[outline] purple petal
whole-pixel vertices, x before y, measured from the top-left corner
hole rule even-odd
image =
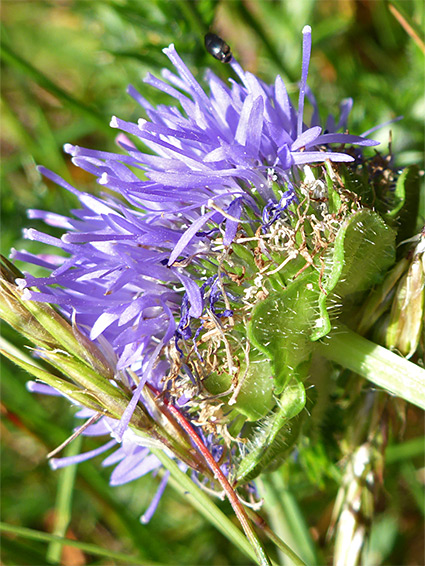
[[[231,244],[235,237],[239,223],[240,222],[226,218],[226,226],[225,233],[223,239],[223,244],[228,247]],[[236,199],[228,206],[227,212],[232,216],[238,219],[240,218],[242,212],[241,199]]]
[[[348,98],[341,101],[340,106],[340,117],[335,129],[336,131],[342,128],[346,128],[348,117],[351,111],[353,104],[353,100],[352,98]]]
[[[55,470],[71,465],[80,463],[95,457],[100,454],[101,454],[116,445],[116,440],[112,440],[103,445],[90,451],[73,456],[61,458],[52,458],[49,462],[51,468]]]
[[[199,218],[184,232],[180,238],[171,254],[168,263],[169,267],[176,261],[178,257],[183,251],[195,236],[202,226],[208,222],[215,213],[214,210],[205,214]]]
[[[264,106],[263,99],[259,97],[254,100],[252,95],[249,95],[245,100],[242,110],[237,130],[235,136],[235,141],[241,145],[246,147],[250,156],[257,156],[262,132],[263,122],[263,114]]]
[[[140,461],[136,463],[129,458],[128,457],[122,460],[114,470],[111,475],[110,481],[110,485],[115,486],[122,485],[145,475],[161,466],[161,464],[157,457],[152,454],[149,454]]]
[[[298,137],[301,135],[303,127],[303,120],[304,102],[307,80],[310,59],[311,53],[311,27],[307,25],[302,29],[303,37],[303,43],[302,66],[302,73],[300,87],[298,109],[297,135]]]
[[[164,475],[156,492],[148,508],[144,514],[140,518],[140,522],[143,524],[148,524],[156,510],[160,500],[167,485],[169,476],[170,476],[170,472],[167,470]]]
[[[305,145],[306,149],[313,146],[321,145],[331,143],[349,144],[353,144],[363,146],[375,146],[380,144],[380,142],[374,140],[366,139],[361,136],[352,135],[348,134],[336,134],[324,134],[319,136],[313,141]]]
[[[333,152],[303,152],[299,153],[293,153],[292,156],[295,165],[300,165],[317,162],[323,162],[327,160],[338,162],[349,162],[354,161],[353,157],[346,154]]]
[[[317,126],[308,129],[298,136],[291,146],[291,151],[296,151],[303,147],[307,147],[310,145],[317,145],[316,141],[319,137],[322,130],[322,128]]]
[[[153,366],[156,362],[159,354],[164,345],[162,340],[157,346],[150,358],[146,368],[135,391],[134,392],[132,397],[122,416],[118,427],[111,434],[116,440],[121,441],[124,433],[127,428],[139,400],[142,390],[145,385],[146,381],[150,378],[150,374]]]
[[[203,302],[201,293],[199,288],[195,281],[188,277],[178,272],[178,270],[174,270],[176,274],[184,286],[190,302],[190,306],[189,315],[195,318],[199,318],[202,314],[203,308]]]
[[[33,381],[27,381],[26,386],[27,390],[33,393],[37,393],[52,396],[61,396],[62,394],[58,391],[49,385],[46,384]]]
[[[361,134],[363,138],[363,136],[367,136],[374,132],[375,131],[379,130],[379,129],[403,119],[403,116],[399,116],[395,118],[390,120],[389,120],[374,127]]]

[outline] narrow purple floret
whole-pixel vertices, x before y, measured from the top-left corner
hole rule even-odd
[[[166,471],[152,500],[148,508],[144,514],[140,518],[140,522],[143,524],[147,524],[150,520],[155,512],[164,491],[166,487],[170,473],[169,471]]]
[[[29,215],[65,232],[60,239],[34,230],[26,230],[25,237],[62,249],[68,256],[45,255],[40,258],[25,251],[14,251],[13,257],[45,268],[49,273],[44,277],[27,276],[19,284],[28,299],[53,303],[103,348],[106,343],[115,360],[117,373],[130,369],[137,375],[138,383],[130,382],[133,397],[119,424],[105,417],[89,427],[84,434],[106,434],[114,439],[97,450],[75,457],[73,461],[83,460],[121,443],[104,464],[116,464],[110,483],[117,485],[156,470],[160,464],[158,460],[128,432],[128,424],[147,381],[162,391],[162,379],[168,372],[167,360],[160,357],[164,348],[174,346],[182,354],[181,344],[192,339],[196,351],[196,339],[202,328],[202,316],[208,308],[216,318],[233,315],[226,306],[218,274],[212,278],[204,266],[208,260],[214,268],[213,251],[217,245],[227,249],[235,239],[240,225],[247,222],[264,231],[285,214],[288,207],[296,198],[293,186],[297,178],[297,168],[326,161],[349,162],[355,159],[341,150],[333,151],[327,144],[373,146],[378,142],[343,132],[353,101],[343,101],[339,120],[329,117],[324,127],[320,126],[316,102],[307,85],[311,46],[311,29],[307,25],[303,31],[303,54],[298,109],[290,101],[284,82],[279,75],[271,86],[246,71],[233,58],[230,65],[238,79],[226,84],[209,70],[205,76],[207,91],[201,86],[176,52],[173,44],[164,50],[177,72],[163,70],[162,79],[147,75],[145,83],[175,98],[175,106],[152,105],[130,85],[128,92],[143,109],[148,119],[132,123],[113,117],[110,126],[119,129],[119,154],[66,145],[65,149],[75,165],[96,176],[99,184],[109,188],[108,194],[98,197],[79,191],[47,169],[39,167],[41,173],[77,197],[81,206],[68,217],[38,210]],[[304,109],[306,99],[313,105],[313,113],[310,125],[305,124]],[[154,502],[142,520],[149,519],[165,486],[165,476]],[[56,468],[71,462],[56,458],[53,464]],[[194,336],[190,324],[197,319],[199,323]],[[142,143],[148,148],[147,154],[138,149]],[[276,194],[275,178],[282,189]],[[130,139],[137,138],[137,147]]]

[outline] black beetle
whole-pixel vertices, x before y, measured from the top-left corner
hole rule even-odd
[[[205,36],[205,46],[208,52],[215,58],[224,63],[228,63],[231,61],[232,57],[231,49],[230,48],[225,41],[215,34],[211,33],[207,33]]]

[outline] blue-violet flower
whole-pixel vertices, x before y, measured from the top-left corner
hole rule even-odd
[[[115,452],[104,460],[104,465],[117,465],[111,477],[111,485],[122,484],[159,468],[159,460],[149,452],[149,446],[127,427],[136,403],[145,404],[144,389],[146,384],[168,396],[191,420],[228,475],[238,455],[233,447],[222,452],[231,435],[226,433],[226,412],[237,399],[250,357],[243,334],[238,329],[248,306],[260,299],[262,265],[258,254],[277,262],[263,242],[275,239],[277,226],[286,236],[295,210],[309,182],[319,193],[323,188],[313,175],[311,165],[355,161],[355,151],[344,152],[343,145],[372,146],[378,142],[344,132],[352,100],[342,101],[339,120],[329,117],[321,127],[316,102],[307,84],[311,45],[311,31],[308,25],[303,29],[303,55],[298,107],[293,106],[280,75],[270,86],[242,68],[234,58],[229,63],[237,78],[227,85],[209,70],[206,75],[207,93],[194,77],[172,45],[163,50],[177,71],[163,70],[161,79],[148,75],[144,82],[174,98],[176,105],[154,107],[130,85],[128,92],[142,106],[148,118],[132,123],[113,117],[110,125],[121,130],[118,142],[124,153],[111,153],[65,145],[75,165],[95,175],[108,192],[98,197],[79,191],[44,167],[39,168],[45,176],[76,196],[81,206],[69,217],[34,209],[29,216],[65,231],[61,239],[30,229],[25,237],[62,249],[68,257],[52,255],[36,256],[24,251],[14,251],[14,258],[46,268],[46,277],[27,276],[20,283],[27,299],[53,303],[95,341],[116,369],[116,383],[124,379],[133,397],[120,422],[105,416],[84,430],[83,435],[109,435],[113,438],[101,448],[71,459],[54,459],[54,467],[83,460],[115,447]],[[224,371],[229,377],[230,390],[218,393],[206,385],[210,376]],[[307,97],[313,108],[308,126],[305,122],[304,105]],[[252,260],[245,258],[241,245],[254,240],[255,248],[249,248]],[[167,481],[165,475],[153,505],[143,518],[148,519]],[[32,390],[53,394],[53,388],[33,383]],[[85,419],[92,417],[93,411],[83,407],[76,416]],[[223,395],[234,394],[223,412]],[[293,253],[283,246],[281,260]],[[139,150],[140,141],[148,147],[149,154]],[[328,144],[338,144],[341,148],[335,152]],[[235,337],[228,337],[234,327]]]

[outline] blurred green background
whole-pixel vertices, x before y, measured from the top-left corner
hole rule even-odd
[[[424,37],[424,1],[408,0],[398,4],[381,1],[325,0],[213,1],[161,0],[3,1],[1,6],[2,68],[2,171],[1,252],[7,256],[11,248],[41,249],[22,238],[22,227],[44,228],[39,222],[26,220],[27,208],[42,208],[65,214],[77,203],[63,190],[43,180],[35,169],[38,163],[50,168],[81,189],[97,192],[100,188],[87,173],[74,167],[61,148],[65,142],[114,152],[116,131],[107,127],[112,114],[134,122],[143,114],[125,90],[129,82],[154,104],[167,99],[141,81],[148,71],[158,75],[161,68],[170,64],[160,49],[172,43],[200,81],[207,66],[226,79],[230,70],[205,52],[202,36],[210,30],[224,37],[243,66],[268,82],[281,73],[291,93],[295,93],[300,75],[301,31],[306,23],[313,27],[313,45],[309,82],[323,113],[336,112],[341,99],[352,96],[355,104],[349,123],[351,133],[359,133],[402,114],[405,118],[373,135],[387,146],[391,129],[395,165],[423,164],[424,134],[424,55],[414,36]],[[45,455],[67,438],[74,424],[68,401],[38,397],[26,392],[24,372],[2,361],[2,521],[50,533],[58,513],[72,513],[67,535],[112,551],[140,557],[140,563],[223,565],[245,564],[247,559],[168,487],[151,524],[142,527],[137,518],[146,509],[159,479],[148,477],[119,488],[108,487],[109,470],[99,469],[100,458],[77,467],[74,490],[69,471],[50,472]],[[424,417],[420,411],[409,407],[402,435],[391,432],[383,493],[379,503],[370,564],[409,565],[423,564]],[[305,453],[304,459],[284,465],[281,475],[305,519],[323,564],[331,563],[332,547],[325,539],[339,478],[337,436],[330,422],[329,438],[335,437],[333,465],[320,444]],[[127,564],[125,558],[100,557],[80,549],[65,548],[59,561],[57,552],[44,543],[14,536],[3,536],[1,553],[4,564],[29,565],[57,562],[67,566],[89,564]],[[20,340],[7,328],[2,329],[3,337],[20,345]],[[68,500],[57,503],[58,483]],[[98,444],[85,438],[82,450],[88,450]],[[400,14],[412,29],[400,24]]]

